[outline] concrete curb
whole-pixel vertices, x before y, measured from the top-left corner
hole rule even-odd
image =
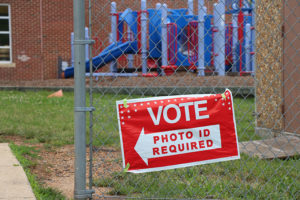
[[[19,199],[34,200],[36,199],[34,195],[26,175],[22,167],[18,161],[13,154],[7,143],[0,143],[0,181],[0,199]]]

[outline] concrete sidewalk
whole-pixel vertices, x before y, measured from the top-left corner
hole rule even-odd
[[[7,143],[0,143],[0,199],[7,199],[11,200],[18,199],[34,200],[36,199],[32,191],[31,187],[29,183],[26,175],[22,167],[11,151]]]

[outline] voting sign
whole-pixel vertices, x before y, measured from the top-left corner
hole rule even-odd
[[[197,165],[239,159],[238,139],[237,137],[232,95],[229,89],[222,94],[190,95],[156,97],[136,99],[117,101],[117,110],[122,153],[123,163],[123,167],[129,166],[128,171],[136,173],[156,171]]]

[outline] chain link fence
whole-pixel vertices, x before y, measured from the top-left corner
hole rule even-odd
[[[127,198],[148,199],[299,199],[300,184],[299,171],[300,167],[299,156],[300,147],[299,86],[300,75],[299,66],[299,1],[295,0],[282,1],[242,0],[175,0],[154,1],[146,0],[118,0],[114,2],[108,1],[91,0],[89,10],[90,17],[89,38],[95,41],[90,52],[90,60],[87,64],[87,72],[92,68],[94,73],[86,73],[90,78],[90,87],[93,97],[90,102],[96,109],[93,113],[90,132],[90,150],[93,156],[89,158],[91,166],[89,180],[89,189],[95,189],[94,199],[123,199]],[[233,92],[235,114],[241,159],[237,160],[164,171],[139,174],[126,173],[123,168],[117,117],[116,100],[135,98],[192,94],[212,94],[223,93],[227,87]],[[71,77],[75,73],[69,67],[64,73],[65,77]]]

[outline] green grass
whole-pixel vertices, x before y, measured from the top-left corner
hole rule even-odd
[[[29,181],[35,196],[38,200],[55,200],[66,199],[61,193],[51,188],[46,188],[41,185],[37,180],[37,178],[30,172],[30,168],[34,167],[37,164],[36,159],[38,159],[37,150],[34,149],[36,148],[25,146],[19,146],[12,143],[11,142],[10,147],[12,151],[22,166],[23,167]]]
[[[111,188],[110,195],[126,195],[130,197],[147,198],[178,198],[201,199],[203,198],[216,199],[299,199],[300,184],[300,180],[296,178],[299,174],[300,165],[299,158],[292,158],[288,160],[281,160],[277,159],[270,161],[257,159],[242,155],[241,160],[231,161],[226,162],[172,170],[142,174],[118,173],[112,173],[94,181],[94,185],[98,186]]]
[[[73,92],[64,92],[64,98],[46,98],[52,92],[46,91],[33,92],[31,91],[24,92],[14,91],[0,91],[0,135],[17,135],[25,138],[27,142],[34,143],[44,143],[50,145],[58,146],[68,144],[73,144],[74,138],[74,131]],[[138,96],[114,95],[105,95],[95,94],[95,104],[96,110],[94,113],[94,145],[98,146],[107,145],[119,146],[119,137],[115,101],[125,98],[138,98]],[[252,114],[254,110],[254,98],[249,98],[245,99],[235,98],[234,101],[238,134],[240,141],[259,139],[255,134],[254,129],[254,118]],[[89,125],[87,119],[87,127]]]
[[[73,93],[65,93],[65,98],[46,98],[50,93],[49,91],[31,92],[7,91],[0,91],[0,133],[8,135],[18,135],[24,137],[28,142],[39,143],[48,143],[54,145],[73,144],[73,130],[74,132],[73,123]]]
[[[237,131],[239,139],[239,141],[243,141],[256,140],[260,139],[260,136],[256,135],[255,132],[255,119],[253,114],[255,110],[255,107],[254,98],[246,98],[248,99],[240,98],[234,98],[234,106],[236,123],[237,127]]]
[[[124,195],[142,197],[159,197],[164,198],[168,197],[181,198],[212,198],[235,199],[299,199],[300,184],[299,179],[299,157],[291,158],[287,160],[262,160],[242,155],[240,160],[166,171],[143,174],[117,173],[108,173],[95,181],[94,185],[111,188],[110,195]],[[51,92],[47,91],[31,92],[7,91],[0,91],[0,141],[5,139],[5,135],[15,135],[22,136],[26,142],[35,143],[44,143],[46,147],[57,146],[73,143],[74,138],[73,117],[73,92],[64,92],[64,98],[46,98]],[[125,98],[137,98],[139,96],[95,94],[94,103],[95,110],[94,115],[94,146],[114,146],[119,148],[119,137],[115,101]],[[234,98],[234,105],[239,141],[243,141],[260,139],[255,133],[255,120],[253,114],[255,106],[253,98]],[[35,178],[29,173],[30,166],[37,164],[25,159],[22,163],[25,167],[29,179],[34,182],[33,188],[40,188]],[[21,147],[25,152],[20,154],[26,157],[31,152],[34,157],[33,149]],[[52,189],[36,189],[46,195],[51,193]],[[116,159],[115,164],[120,164],[120,159]],[[12,144],[12,149],[18,147]]]

